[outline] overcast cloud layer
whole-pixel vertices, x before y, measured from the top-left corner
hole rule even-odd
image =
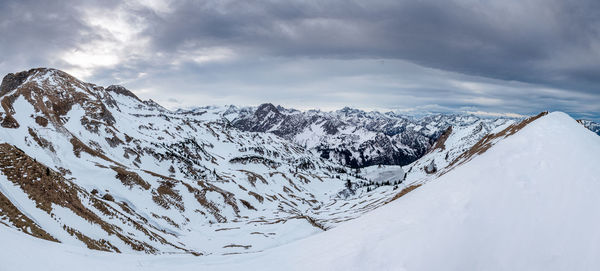
[[[151,0],[129,1],[4,1],[0,3],[0,73],[4,74],[36,67],[53,67],[65,70],[84,80],[103,85],[122,84],[145,99],[152,99],[171,108],[213,104],[254,105],[267,102],[303,109],[318,108],[327,110],[348,106],[369,109],[413,112],[480,112],[530,114],[543,110],[561,110],[581,118],[600,120],[600,0],[513,0],[491,1],[466,0],[430,1],[375,0],[369,1],[165,1]]]

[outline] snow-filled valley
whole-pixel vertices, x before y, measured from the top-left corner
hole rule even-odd
[[[600,137],[587,129],[593,126],[559,112],[545,113],[522,119],[485,119],[472,116],[437,116],[417,120],[390,114],[367,113],[345,109],[337,113],[305,112],[266,106],[254,108],[217,107],[170,111],[151,101],[143,101],[120,86],[101,87],[81,81],[59,70],[36,69],[4,77],[0,94],[0,241],[0,270],[443,270],[595,270],[599,268],[600,220],[597,210],[600,187]],[[345,153],[362,163],[349,165],[343,157],[325,156],[319,146],[327,146],[328,153]],[[420,150],[417,159],[387,159],[384,151],[413,154]],[[289,130],[299,123],[303,126],[298,132]]]

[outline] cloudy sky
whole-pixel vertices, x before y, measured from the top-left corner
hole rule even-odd
[[[170,108],[218,104],[256,105],[265,102],[303,109],[316,108],[329,110],[348,106],[371,110],[394,110],[410,113],[433,112],[478,112],[482,114],[530,114],[545,110],[561,110],[580,118],[600,120],[600,0],[454,0],[284,1],[211,1],[132,0],[128,1],[57,1],[0,0],[0,73],[4,74],[36,67],[52,67],[64,70],[84,80],[101,85],[122,84],[144,99],[152,99]]]

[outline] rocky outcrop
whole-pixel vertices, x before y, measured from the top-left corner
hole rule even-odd
[[[113,92],[122,95],[126,96],[131,97],[141,102],[141,101],[134,93],[122,86],[118,85],[111,85],[106,88],[107,93],[108,92]]]
[[[8,74],[4,77],[0,86],[0,97],[5,95],[6,94],[15,89],[23,83],[32,73],[37,72],[35,71],[46,70],[42,68],[43,69],[32,69],[28,71],[24,71],[16,73],[17,74],[10,73]]]

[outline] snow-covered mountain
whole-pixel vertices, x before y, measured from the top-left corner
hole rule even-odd
[[[239,131],[220,118],[208,118],[204,115],[170,112],[152,101],[142,101],[131,92],[120,86],[102,87],[83,82],[59,70],[40,68],[5,76],[0,89],[0,123],[0,223],[43,239],[99,250],[119,252],[222,254],[258,251],[319,232],[343,220],[358,216],[365,201],[356,207],[353,216],[342,212],[351,206],[340,202],[352,202],[353,189],[348,190],[346,184],[365,181],[346,168],[315,156],[298,145],[271,134]]]
[[[436,171],[422,172],[420,166],[411,166],[408,173],[400,166],[375,166],[359,169],[352,169],[323,158],[303,146],[271,133],[243,131],[231,124],[234,115],[241,119],[246,109],[210,107],[204,109],[169,111],[151,100],[143,101],[121,86],[103,87],[81,81],[59,70],[40,68],[5,76],[0,87],[0,223],[39,238],[97,250],[127,253],[186,253],[200,255],[246,253],[264,250],[335,227],[341,223],[356,218],[389,202],[403,191],[410,191],[414,186],[432,179],[448,164],[437,162]],[[457,116],[450,116],[443,119],[463,119],[465,124],[449,127],[437,137],[446,140],[445,155],[437,154],[439,143],[428,149],[426,157],[444,156],[447,162],[455,158],[489,133],[512,124],[514,120],[483,120]],[[423,123],[424,134],[432,136],[438,128]],[[349,117],[344,120],[355,119],[353,123],[374,123],[369,118]],[[449,124],[440,122],[441,116],[430,119],[442,127]],[[377,113],[367,113],[376,116],[385,116]],[[288,113],[295,111],[279,108]]]
[[[440,114],[430,115],[419,118],[397,114],[392,112],[383,113],[375,111],[367,112],[356,109],[346,108],[331,112],[325,112],[316,110],[304,111],[289,109],[267,103],[256,107],[247,107],[241,108],[230,106],[222,108],[216,107],[207,107],[190,110],[198,114],[220,115],[231,121],[232,125],[244,131],[261,132],[268,132],[284,138],[303,146],[326,159],[355,168],[376,165],[406,165],[415,161],[421,157],[431,148],[434,143],[449,127],[460,130],[469,127],[476,126],[479,130],[473,140],[477,140],[497,127],[513,123],[515,119],[496,119],[482,118],[472,115]]]
[[[593,132],[599,135],[600,135],[600,123],[597,123],[593,121],[580,119],[576,121],[578,122]]]
[[[471,116],[443,115],[414,119],[389,113],[365,112],[346,108],[337,112],[301,111],[266,105],[257,108],[211,107],[171,112],[152,101],[143,101],[121,86],[100,87],[79,80],[59,70],[40,68],[5,76],[0,87],[0,238],[5,245],[0,246],[0,270],[30,270],[43,267],[49,270],[78,269],[91,265],[99,270],[210,269],[220,270],[257,269],[385,270],[480,269],[563,269],[567,267],[600,267],[594,255],[599,252],[595,232],[599,220],[594,217],[598,189],[600,137],[563,113],[544,113],[524,119],[483,119]],[[353,169],[337,163],[343,157],[324,159],[319,145],[351,150],[351,157],[372,144],[368,158],[379,150],[397,150],[393,139],[406,137],[423,138],[426,148],[417,159],[404,166],[381,164]],[[37,255],[34,262],[23,259],[28,252]],[[390,149],[383,148],[384,137],[390,139]],[[301,132],[294,132],[292,123],[296,123]],[[585,257],[574,265],[574,257]],[[112,253],[91,252],[88,248]]]
[[[79,248],[29,238],[5,229],[0,232],[0,237],[12,245],[1,247],[0,260],[8,270],[34,270],[42,267],[46,270],[70,270],[94,268],[101,270],[238,270],[242,269],[261,270],[472,270],[595,270],[600,268],[600,237],[597,233],[600,225],[596,209],[600,204],[597,194],[600,189],[600,138],[563,113],[542,114],[505,127],[485,136],[446,165],[435,160],[437,169],[404,189],[395,192],[394,197],[379,208],[329,230],[304,239],[258,253],[238,255],[198,257],[182,255],[120,255],[86,251]],[[457,146],[453,140],[460,138],[459,134],[449,132],[428,154],[431,158],[446,157],[445,151]],[[364,195],[365,199],[380,193],[372,192]],[[25,260],[35,254],[35,261]],[[446,152],[449,157],[455,152]]]

